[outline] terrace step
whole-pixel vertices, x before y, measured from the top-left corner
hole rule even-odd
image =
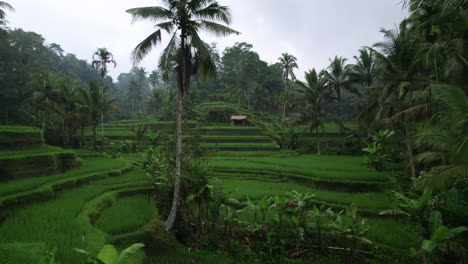
[[[263,179],[267,179],[279,181],[286,181],[291,180],[297,183],[313,188],[335,191],[355,193],[385,190],[388,186],[388,182],[345,181],[333,180],[326,180],[306,175],[269,171],[263,171],[251,169],[235,169],[213,168],[210,175],[219,175],[222,177],[228,177],[231,179],[244,179],[244,177],[249,178],[257,178],[253,180]]]
[[[210,126],[208,127],[202,127],[197,129],[198,132],[203,135],[209,135],[230,136],[258,136],[263,135],[263,131],[256,127],[246,127],[224,126]]]
[[[80,165],[76,158],[76,154],[72,151],[59,148],[57,147],[44,146],[26,150],[18,150],[0,151],[0,182],[10,180],[45,176],[59,172],[63,172],[70,169],[78,167]]]
[[[204,135],[206,136],[201,136],[201,140],[204,142],[209,143],[271,143],[271,139],[267,136],[228,136],[208,135]]]
[[[6,195],[0,196],[0,208],[14,206],[21,204],[49,199],[53,197],[58,193],[64,190],[88,183],[92,181],[108,177],[122,175],[132,170],[133,166],[130,162],[122,160],[122,166],[118,169],[112,169],[96,172],[90,172],[86,174],[68,178],[61,178],[52,180],[44,183],[38,186],[34,186],[30,189],[12,193],[7,193]]]
[[[31,127],[17,126],[6,126],[0,125],[0,150],[5,149],[22,149],[41,146],[42,144],[40,131]]]
[[[270,151],[274,152],[275,151],[279,151],[279,147],[276,144],[272,143],[207,143],[203,144],[205,147],[212,148],[221,151]]]

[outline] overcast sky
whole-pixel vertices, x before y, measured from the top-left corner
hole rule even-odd
[[[203,35],[206,42],[217,42],[220,51],[236,42],[247,42],[253,44],[255,52],[259,52],[261,59],[273,64],[283,52],[287,52],[297,56],[299,67],[295,74],[302,78],[303,72],[314,67],[318,69],[325,68],[329,63],[329,59],[337,55],[343,56],[353,62],[353,57],[361,47],[370,45],[382,39],[381,28],[393,28],[407,15],[400,4],[401,0],[219,0],[220,3],[230,7],[233,17],[232,27],[242,33],[240,36],[218,37]],[[130,16],[124,10],[135,7],[161,5],[159,0],[28,0],[7,0],[17,11],[7,15],[12,28],[18,27],[28,31],[34,31],[44,36],[47,42],[60,44],[66,52],[76,54],[78,58],[89,60],[97,47],[106,47],[113,53],[118,64],[115,69],[110,69],[110,74],[115,78],[122,72],[128,72],[132,66],[130,55],[132,49],[155,29],[150,22],[137,22],[132,25]],[[158,56],[163,47],[159,46],[140,65],[150,71],[156,67]],[[164,35],[164,40],[169,37]]]

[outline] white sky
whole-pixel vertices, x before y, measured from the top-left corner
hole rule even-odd
[[[353,63],[353,57],[362,46],[369,46],[382,39],[380,28],[394,28],[407,14],[402,8],[399,0],[217,0],[222,4],[229,6],[234,17],[231,27],[241,32],[240,36],[218,37],[203,35],[206,42],[217,42],[220,51],[236,42],[247,42],[252,44],[262,59],[270,63],[276,62],[281,53],[287,52],[297,56],[300,69],[295,73],[301,80],[304,71],[313,68],[321,69],[329,65],[329,59],[337,55],[346,57]],[[17,10],[13,13],[8,12],[7,18],[12,28],[18,27],[41,34],[47,42],[60,44],[66,53],[74,53],[79,58],[89,60],[97,47],[106,47],[113,53],[118,64],[115,69],[110,69],[110,74],[115,78],[122,72],[128,72],[132,66],[130,55],[132,49],[154,30],[151,23],[142,21],[132,24],[130,15],[124,10],[135,7],[161,5],[159,0],[40,0],[5,0]],[[156,67],[158,56],[164,46],[159,46],[140,65],[150,71]],[[165,40],[169,37],[164,35]]]

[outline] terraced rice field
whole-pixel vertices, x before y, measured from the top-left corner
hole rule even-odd
[[[248,198],[252,200],[258,200],[262,198],[285,194],[294,190],[299,192],[313,194],[312,202],[319,206],[331,207],[338,211],[353,205],[357,207],[359,213],[369,218],[369,230],[367,237],[377,244],[405,251],[418,243],[417,236],[410,223],[393,218],[382,218],[378,213],[384,210],[395,208],[392,196],[389,192],[394,180],[390,174],[375,171],[366,167],[362,166],[362,158],[354,156],[336,156],[298,155],[291,152],[285,152],[271,155],[266,154],[258,156],[246,156],[245,152],[241,152],[236,156],[234,152],[227,153],[221,152],[209,162],[211,182],[220,185],[228,196],[244,202]],[[406,237],[405,241],[401,243],[401,237]],[[242,217],[250,217],[248,213]],[[390,233],[387,228],[392,228]]]

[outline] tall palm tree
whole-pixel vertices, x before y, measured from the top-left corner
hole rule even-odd
[[[294,56],[287,53],[283,53],[281,57],[279,57],[279,64],[282,70],[282,78],[285,84],[285,93],[284,98],[289,97],[285,95],[288,93],[290,81],[295,81],[296,77],[294,73],[294,69],[298,68],[297,62],[297,58]],[[288,105],[287,101],[283,103],[283,110],[282,123],[286,122],[285,121],[286,111]]]
[[[421,62],[417,41],[407,28],[402,28],[402,31],[392,30],[382,30],[385,36],[385,41],[373,45],[381,50],[381,52],[376,52],[376,56],[382,61],[382,72],[379,78],[381,82],[381,87],[379,87],[379,109],[376,116],[376,120],[383,120],[388,118],[403,125],[411,173],[412,177],[416,177],[416,170],[413,150],[414,146],[411,133],[413,120],[406,110],[413,106],[415,92],[425,87],[425,82],[419,77],[419,73]]]
[[[30,109],[32,115],[38,114],[42,115],[41,136],[42,142],[45,144],[44,134],[47,120],[51,114],[57,111],[57,104],[60,100],[60,92],[57,84],[60,77],[52,73],[48,73],[46,74],[39,74],[33,75],[31,81],[27,84],[27,88],[32,92],[31,97],[24,102],[25,106]]]
[[[168,232],[174,225],[180,201],[180,185],[182,154],[182,127],[181,129],[183,107],[182,103],[184,95],[190,86],[191,75],[195,73],[200,74],[203,80],[207,80],[210,76],[214,76],[216,72],[216,66],[210,54],[208,46],[199,36],[199,31],[204,30],[222,36],[239,33],[227,26],[231,21],[231,15],[228,7],[220,5],[216,0],[162,0],[164,6],[143,7],[126,10],[133,16],[133,20],[149,20],[155,23],[156,30],[139,44],[132,52],[133,63],[139,63],[150,51],[153,47],[158,45],[161,41],[162,30],[172,36],[167,46],[163,51],[159,60],[159,66],[162,71],[163,78],[167,81],[170,72],[177,72],[178,86],[176,132],[176,163],[174,185],[174,194],[171,211],[164,225]],[[219,24],[218,21],[222,22],[227,25]]]
[[[113,54],[110,52],[105,48],[98,48],[94,54],[93,53],[92,67],[98,71],[100,75],[102,80],[105,78],[108,72],[107,68],[107,64],[113,63],[114,67],[115,68],[117,64],[113,57]],[[104,113],[101,113],[101,137],[104,138],[104,128],[103,124],[104,120]],[[103,88],[104,90],[104,85]]]
[[[329,88],[326,84],[326,80],[318,75],[315,69],[313,69],[308,72],[305,72],[306,83],[300,81],[296,81],[296,83],[299,87],[299,91],[303,96],[303,109],[305,110],[304,115],[304,121],[309,122],[309,131],[315,128],[317,140],[317,152],[320,156],[320,144],[318,132],[320,126],[324,131],[324,114],[322,111],[321,105],[323,100],[331,97],[331,92]]]
[[[114,101],[113,99],[109,99],[108,93],[110,88],[106,87],[100,88],[97,82],[93,81],[88,84],[87,89],[80,90],[81,96],[80,103],[81,107],[85,109],[83,112],[87,113],[92,125],[93,135],[93,148],[97,149],[96,148],[96,131],[99,121],[99,116],[104,115],[112,110]]]
[[[110,52],[105,48],[98,48],[94,54],[93,53],[92,67],[98,71],[103,80],[108,73],[107,64],[111,64],[112,63],[116,68],[116,61],[115,61],[112,53]]]

